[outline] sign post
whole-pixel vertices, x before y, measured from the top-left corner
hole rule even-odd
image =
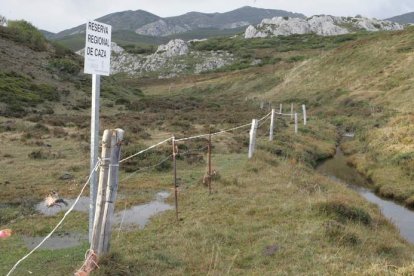
[[[99,111],[100,107],[99,103],[100,95],[100,75],[109,76],[110,72],[111,40],[111,26],[106,24],[101,23],[94,21],[87,21],[86,26],[85,51],[84,56],[84,73],[88,74],[92,74],[92,89],[91,112],[91,129],[90,152],[90,170],[91,174],[90,183],[90,197],[89,220],[89,241],[91,241],[97,193],[97,176],[96,171],[93,171],[98,160],[99,130]]]

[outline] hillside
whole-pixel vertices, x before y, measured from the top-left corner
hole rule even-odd
[[[414,23],[414,12],[410,12],[412,13],[408,13],[396,16],[386,19],[387,20],[394,22],[396,22],[402,24],[410,24]]]
[[[397,228],[385,218],[377,206],[366,201],[355,191],[313,170],[319,162],[333,155],[342,132],[355,132],[355,139],[341,144],[349,160],[368,180],[376,192],[413,206],[413,158],[413,69],[414,29],[408,28],[403,31],[348,34],[328,37],[311,34],[248,39],[223,37],[193,43],[190,48],[201,53],[230,52],[236,62],[218,70],[197,74],[188,73],[168,79],[158,79],[156,74],[140,77],[119,73],[101,79],[101,134],[104,129],[121,127],[127,132],[122,148],[122,157],[130,156],[172,136],[181,138],[232,128],[250,123],[253,118],[264,118],[269,113],[268,102],[277,107],[282,103],[284,112],[289,112],[292,102],[296,111],[305,103],[310,117],[307,125],[300,124],[296,135],[291,117],[276,117],[274,141],[269,141],[269,120],[263,119],[258,128],[256,153],[252,159],[247,159],[249,126],[212,136],[212,160],[215,173],[211,195],[202,182],[207,166],[207,138],[184,140],[178,143],[177,168],[179,188],[179,221],[172,210],[157,214],[144,228],[116,224],[111,243],[111,253],[100,259],[96,275],[267,275],[413,275],[414,246],[402,238]],[[63,210],[51,216],[42,215],[36,207],[51,190],[68,200],[77,196],[89,173],[90,77],[82,73],[82,60],[73,53],[47,41],[31,26],[21,22],[14,29],[0,28],[0,109],[0,229],[12,229],[13,236],[0,240],[2,249],[7,250],[0,260],[0,274],[6,274],[16,261],[29,251],[27,241],[45,237],[63,216]],[[171,192],[173,179],[170,142],[120,164],[119,195],[116,204],[117,215],[152,201],[158,192]],[[42,248],[23,261],[14,275],[43,274],[47,263],[47,275],[70,275],[82,265],[88,245],[85,238],[74,246],[58,249]],[[76,210],[69,214],[52,238],[60,241],[76,233],[87,237],[87,213]],[[175,204],[171,195],[165,203]]]
[[[287,101],[291,99],[305,101],[322,117],[337,125],[345,131],[355,131],[358,139],[351,143],[344,144],[344,148],[350,156],[349,161],[364,175],[371,180],[377,192],[383,196],[395,199],[412,206],[414,201],[413,178],[412,170],[414,162],[414,149],[413,132],[414,122],[413,111],[414,79],[411,74],[414,67],[414,29],[410,28],[402,32],[374,34],[368,37],[338,48],[327,54],[306,61],[296,68],[283,76],[283,81],[277,86],[266,94],[268,99]]]

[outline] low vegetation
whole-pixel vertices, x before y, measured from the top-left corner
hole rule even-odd
[[[9,20],[7,27],[0,25],[0,37],[2,37],[13,40],[19,43],[21,43],[36,51],[45,51],[47,48],[47,42],[42,33],[35,27],[30,23],[26,21],[22,20]]]

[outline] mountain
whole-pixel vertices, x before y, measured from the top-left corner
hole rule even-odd
[[[283,10],[263,9],[246,6],[235,10],[223,13],[210,13],[190,12],[183,15],[163,18],[148,12],[142,10],[132,11],[127,11],[112,13],[96,19],[97,21],[112,25],[113,35],[118,32],[118,36],[123,36],[127,35],[129,38],[128,43],[137,44],[157,44],[164,43],[166,39],[150,39],[149,37],[159,38],[162,37],[168,37],[167,41],[174,38],[191,39],[205,38],[214,36],[233,35],[244,31],[245,26],[261,23],[261,19],[278,16],[304,18],[303,14],[289,12]],[[54,35],[49,33],[47,35],[48,38],[59,41],[73,50],[79,50],[83,44],[84,39],[83,34],[85,30],[84,24],[79,26],[62,31]],[[125,42],[114,37],[114,41],[121,44]]]
[[[162,36],[166,36],[179,33],[183,33],[192,30],[209,28],[218,29],[232,29],[258,23],[264,18],[268,17],[281,16],[295,17],[304,18],[302,14],[293,13],[281,10],[261,9],[246,6],[226,13],[215,13],[211,14],[207,13],[191,12],[180,16],[163,18],[137,29],[136,32],[143,35]]]
[[[393,17],[386,19],[386,20],[399,23],[401,24],[405,24],[414,23],[414,12],[409,12],[411,13],[408,13]]]
[[[404,27],[398,23],[374,19],[371,19],[359,16],[355,17],[339,17],[327,15],[316,15],[308,18],[293,18],[275,17],[271,19],[264,19],[260,24],[255,27],[251,25],[245,30],[245,38],[252,38],[298,34],[308,34],[312,33],[324,36],[330,36],[341,35],[361,31],[367,31],[371,32],[378,31],[387,31],[402,30]]]
[[[39,30],[44,36],[45,38],[50,39],[54,38],[56,34],[56,33],[51,32],[44,30]]]
[[[128,10],[129,11],[118,12],[106,15],[102,17],[96,19],[97,21],[108,24],[112,26],[112,31],[123,30],[134,30],[142,26],[155,21],[159,19],[160,17],[148,12],[142,10],[138,10],[134,11]],[[60,39],[67,36],[85,32],[85,25],[83,24],[76,27],[59,32],[55,35],[54,39]]]

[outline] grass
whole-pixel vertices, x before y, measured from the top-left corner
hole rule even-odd
[[[223,177],[215,183],[213,196],[208,196],[207,191],[199,185],[191,184],[180,191],[180,222],[175,224],[173,211],[162,214],[154,218],[149,226],[142,231],[122,233],[118,241],[113,244],[112,254],[104,259],[102,268],[97,271],[96,275],[120,274],[124,275],[147,274],[153,275],[166,274],[172,275],[213,273],[218,274],[268,274],[288,273],[297,275],[350,273],[367,270],[372,262],[402,264],[407,246],[402,242],[385,243],[394,235],[390,224],[383,219],[376,208],[357,198],[353,192],[334,184],[327,179],[313,174],[311,170],[299,166],[292,166],[288,160],[277,159],[278,166],[267,163],[276,159],[268,153],[259,151],[255,158],[249,162],[244,158],[235,159],[230,165],[226,161],[224,169],[220,164],[221,156],[217,155],[213,158]],[[341,194],[340,202],[346,201],[352,210],[368,214],[372,220],[373,228],[354,220],[342,222],[343,232],[338,239],[332,239],[332,234],[326,233],[326,224],[332,221],[331,217],[323,212],[318,212],[318,206],[325,203],[333,194]],[[341,242],[344,238],[355,237],[359,242]],[[138,244],[131,245],[128,240],[140,240]]]
[[[411,138],[412,120],[412,90],[413,80],[410,75],[410,69],[413,61],[412,52],[408,50],[414,43],[413,28],[408,28],[404,31],[387,33],[381,32],[357,39],[338,47],[324,55],[316,56],[307,59],[284,76],[279,84],[268,92],[265,98],[275,101],[306,101],[308,107],[321,118],[325,118],[335,125],[342,131],[356,132],[356,141],[345,143],[342,147],[349,156],[349,162],[353,165],[367,178],[371,180],[376,191],[383,196],[392,198],[411,206],[414,191],[412,187],[412,155],[413,151]]]

